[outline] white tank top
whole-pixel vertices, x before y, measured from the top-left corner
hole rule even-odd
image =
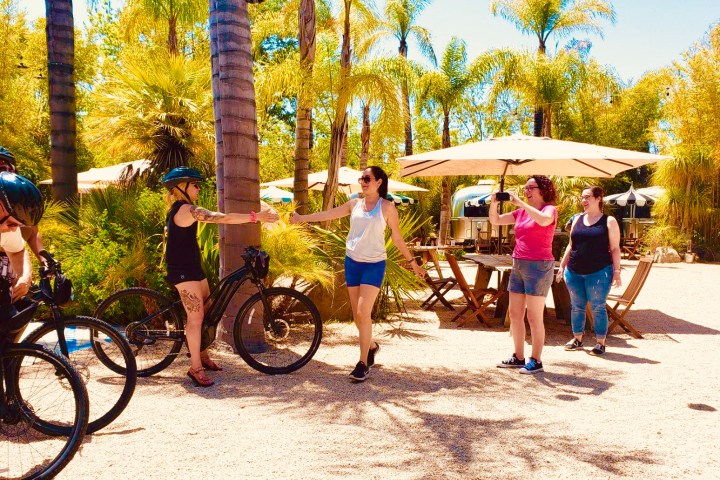
[[[373,210],[369,212],[365,212],[363,207],[364,203],[364,199],[360,199],[355,204],[350,217],[350,230],[346,242],[346,255],[357,262],[374,263],[386,260],[387,256],[385,245],[385,235],[386,221],[382,212],[382,199],[378,200]]]

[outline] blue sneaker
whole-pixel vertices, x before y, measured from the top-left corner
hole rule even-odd
[[[522,374],[536,374],[544,371],[542,362],[538,362],[534,357],[530,357],[529,361],[525,365],[525,366],[518,371]]]

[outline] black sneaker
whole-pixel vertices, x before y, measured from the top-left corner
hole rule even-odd
[[[544,371],[542,362],[538,362],[535,358],[530,357],[529,361],[526,363],[524,367],[518,371],[522,374],[536,374]]]
[[[360,360],[350,375],[350,379],[359,382],[366,380],[369,374],[369,367],[364,363]]]
[[[572,351],[580,349],[583,347],[583,342],[578,340],[577,338],[572,338],[574,339],[570,341],[565,344],[565,350],[568,351]]]
[[[605,345],[599,344],[599,343],[595,345],[595,347],[591,350],[590,354],[592,355],[599,356],[605,354]]]
[[[516,354],[514,352],[511,357],[497,364],[497,367],[502,368],[520,368],[525,366],[525,361],[517,358]]]
[[[368,367],[372,367],[375,363],[375,357],[378,352],[379,354],[380,346],[376,341],[375,343],[375,348],[370,348],[368,352],[368,361],[367,365]]]

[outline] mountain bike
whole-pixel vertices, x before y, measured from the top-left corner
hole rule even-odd
[[[27,301],[28,306],[12,319],[14,323],[21,319],[19,328],[9,330],[7,325],[0,325],[0,478],[44,479],[54,477],[73,457],[83,440],[88,423],[89,412],[88,395],[82,380],[67,359],[40,346],[27,343],[13,343],[18,331],[30,321],[38,304]]]
[[[137,364],[131,348],[123,334],[105,322],[93,317],[64,315],[60,305],[70,300],[71,292],[68,288],[58,288],[58,279],[64,279],[60,263],[47,254],[46,265],[40,267],[39,274],[40,280],[38,285],[31,287],[30,296],[36,302],[47,305],[50,311],[49,316],[37,320],[38,326],[24,337],[25,342],[43,345],[49,349],[68,358],[81,377],[89,393],[90,407],[90,417],[87,433],[94,433],[108,425],[122,413],[132,398],[136,384]]]
[[[293,289],[281,287],[266,287],[263,282],[269,267],[269,255],[250,246],[243,255],[244,265],[221,280],[209,297],[210,306],[206,311],[203,321],[201,350],[208,348],[215,339],[217,328],[228,306],[240,287],[248,281],[258,290],[240,306],[233,325],[233,337],[236,350],[250,367],[267,374],[285,374],[295,371],[308,363],[319,347],[322,336],[322,319],[315,305],[307,296]],[[154,290],[136,287],[116,292],[101,303],[94,312],[94,316],[102,319],[122,330],[133,349],[138,363],[138,376],[147,376],[160,372],[173,362],[181,350],[184,340],[184,309],[180,300],[173,300]]]

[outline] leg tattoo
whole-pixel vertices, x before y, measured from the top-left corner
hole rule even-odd
[[[180,290],[180,296],[183,304],[188,313],[193,313],[201,311],[203,304],[202,300],[195,294],[186,290]]]

